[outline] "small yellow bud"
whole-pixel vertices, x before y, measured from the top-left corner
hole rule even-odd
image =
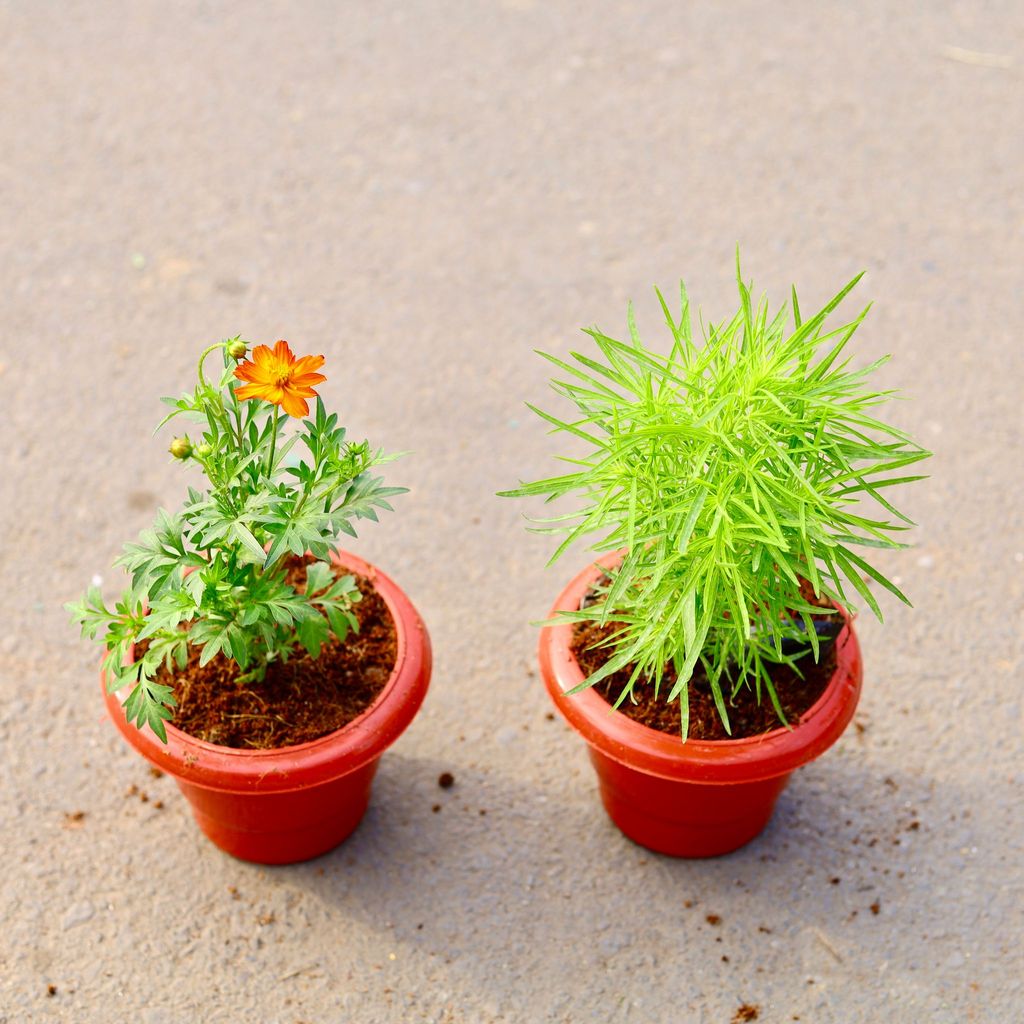
[[[214,450],[212,445],[204,442],[196,446],[194,450],[194,455],[200,459],[205,459],[212,455]]]
[[[227,344],[227,351],[228,355],[238,361],[244,359],[247,353],[247,346],[245,342],[240,339],[235,339]]]
[[[191,455],[193,450],[192,445],[188,437],[175,437],[172,441],[168,450],[173,457],[183,460],[188,459]]]

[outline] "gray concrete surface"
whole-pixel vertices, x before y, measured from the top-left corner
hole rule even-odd
[[[281,1022],[730,1022],[742,1002],[758,1006],[760,1022],[1007,1022],[1021,1018],[1021,441],[1024,226],[1024,10],[1018,2],[699,4],[661,2],[43,3],[0,2],[0,439],[0,835],[0,1022]],[[810,305],[861,268],[876,308],[861,335],[857,358],[896,353],[883,378],[910,394],[893,415],[936,451],[931,482],[905,494],[919,547],[883,560],[917,602],[913,612],[886,601],[887,623],[862,622],[868,672],[859,730],[793,781],[767,834],[738,854],[708,863],[673,862],[630,845],[603,817],[582,746],[549,711],[534,671],[535,620],[585,554],[545,571],[546,543],[523,532],[522,508],[492,493],[550,465],[551,442],[521,404],[544,396],[545,369],[532,347],[566,351],[582,324],[623,331],[626,298],[636,298],[642,331],[661,331],[650,285],[685,278],[710,316],[729,311],[733,246],[739,241],[748,274],[780,300],[795,279]],[[383,763],[370,816],[347,846],[313,864],[271,871],[231,861],[202,840],[169,779],[154,780],[101,716],[93,651],[69,630],[61,604],[102,573],[159,504],[176,504],[186,481],[150,435],[160,396],[188,385],[199,345],[237,332],[327,354],[325,397],[356,430],[391,448],[416,450],[391,476],[413,487],[397,514],[362,537],[356,549],[395,575],[422,609],[437,644],[435,684],[420,718]],[[442,769],[458,780],[448,793],[435,784]]]

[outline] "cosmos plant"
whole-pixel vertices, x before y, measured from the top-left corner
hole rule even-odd
[[[848,607],[855,597],[883,617],[869,580],[909,604],[903,593],[859,549],[900,549],[899,534],[914,524],[888,500],[891,488],[923,478],[902,472],[931,454],[873,414],[894,392],[873,389],[869,378],[889,357],[855,369],[846,349],[869,309],[836,328],[825,323],[858,282],[860,274],[811,317],[802,316],[794,288],[791,305],[771,315],[766,297],[754,304],[736,258],[739,308],[730,319],[707,327],[702,339],[694,340],[687,289],[681,285],[678,313],[657,293],[670,335],[668,352],[654,351],[641,340],[630,305],[626,342],[591,328],[594,349],[562,358],[540,352],[559,372],[551,387],[574,408],[567,416],[529,407],[576,446],[562,458],[569,471],[503,493],[572,501],[571,510],[539,521],[538,531],[563,535],[552,563],[580,538],[593,537],[590,551],[624,550],[622,561],[611,570],[601,600],[559,618],[617,623],[610,659],[584,681],[579,690],[625,667],[633,667],[619,704],[642,685],[681,705],[683,738],[688,734],[688,692],[697,666],[703,669],[727,731],[729,705],[747,689],[759,703],[767,697],[785,722],[771,681],[771,666],[821,654],[813,616],[823,611],[800,594],[809,584],[817,596]],[[674,685],[663,685],[668,665],[676,670]]]
[[[184,669],[191,649],[200,649],[200,666],[220,655],[236,663],[239,683],[261,679],[273,661],[286,660],[299,646],[315,659],[331,635],[342,641],[358,626],[350,606],[361,597],[352,576],[336,576],[328,557],[340,533],[355,536],[354,519],[377,520],[377,510],[391,508],[388,499],[406,489],[386,486],[370,470],[394,458],[371,450],[367,442],[349,443],[335,413],[328,415],[315,388],[325,380],[322,355],[296,358],[287,342],[257,346],[248,360],[248,343],[237,337],[208,347],[199,358],[196,389],[179,398],[164,399],[173,409],[157,428],[178,415],[200,423],[201,438],[194,441],[186,434],[173,439],[168,450],[177,460],[198,466],[206,477],[205,489],[190,488],[179,512],[159,510],[154,526],[127,545],[119,562],[131,574],[131,585],[109,610],[98,587],[90,588],[83,601],[67,606],[87,637],[100,639],[107,650],[103,665],[110,693],[131,687],[124,704],[127,721],[149,726],[164,741],[175,703],[172,687],[155,681],[160,667]],[[283,555],[315,555],[300,586],[290,584]],[[204,375],[205,359],[219,350],[224,367],[215,384]],[[301,444],[301,457],[290,455]]]

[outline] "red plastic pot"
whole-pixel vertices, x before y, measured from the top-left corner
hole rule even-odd
[[[341,843],[358,825],[368,807],[371,785],[381,755],[410,724],[425,696],[431,672],[431,648],[426,628],[406,594],[384,573],[350,553],[337,552],[331,560],[341,568],[368,576],[392,613],[397,633],[397,655],[394,669],[379,696],[369,708],[342,729],[311,742],[268,750],[236,749],[203,742],[168,724],[166,746],[149,730],[127,723],[118,695],[104,692],[109,717],[127,741],[150,763],[173,776],[190,803],[199,827],[216,845],[239,859],[270,864],[292,863],[316,857]]]
[[[570,696],[565,695],[585,677],[571,650],[572,624],[545,626],[540,633],[539,656],[541,673],[548,690],[560,712],[588,743],[604,806],[614,823],[632,840],[655,851],[681,857],[710,857],[734,851],[757,836],[767,826],[777,799],[795,769],[821,755],[838,739],[854,715],[862,683],[862,659],[850,617],[843,611],[846,624],[836,640],[837,668],[822,697],[789,729],[782,727],[753,738],[721,741],[681,741],[680,737],[645,727],[613,709],[593,688]],[[587,590],[602,574],[601,566],[614,564],[622,555],[612,552],[578,574],[557,599],[551,613],[578,609]]]

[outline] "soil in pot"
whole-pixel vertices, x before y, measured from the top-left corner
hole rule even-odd
[[[704,741],[739,739],[753,737],[779,728],[781,723],[767,693],[762,693],[762,702],[758,704],[753,688],[744,686],[733,701],[729,702],[727,685],[723,686],[732,733],[726,732],[717,710],[709,683],[702,667],[697,665],[689,689],[689,739]],[[784,664],[770,666],[770,676],[787,721],[792,724],[814,705],[825,691],[836,668],[835,644],[822,644],[820,663],[810,653],[795,661],[803,677]],[[652,685],[638,684],[617,711],[647,727],[678,736],[682,730],[680,703],[664,700],[678,677],[670,664],[664,671],[662,690],[656,699]],[[614,653],[614,647],[600,645],[622,627],[617,623],[578,622],[574,625],[571,649],[584,675],[589,676],[603,666]],[[594,689],[611,705],[615,705],[635,666],[628,665],[595,684]],[[827,603],[817,599],[808,586],[803,595],[810,602],[823,606]],[[592,603],[597,596],[592,590],[583,604]]]
[[[174,709],[173,725],[192,736],[217,745],[245,749],[271,749],[312,741],[344,727],[370,706],[388,681],[397,657],[397,632],[390,612],[369,578],[353,573],[362,598],[351,607],[359,623],[359,633],[350,633],[344,644],[332,639],[322,647],[319,659],[313,659],[300,647],[287,662],[271,663],[263,681],[238,684],[238,665],[219,654],[203,667],[199,667],[199,650],[193,650],[184,669],[171,672],[162,667],[157,681],[172,686],[179,705]],[[304,582],[306,559],[292,558],[289,564],[289,582],[299,590]]]

